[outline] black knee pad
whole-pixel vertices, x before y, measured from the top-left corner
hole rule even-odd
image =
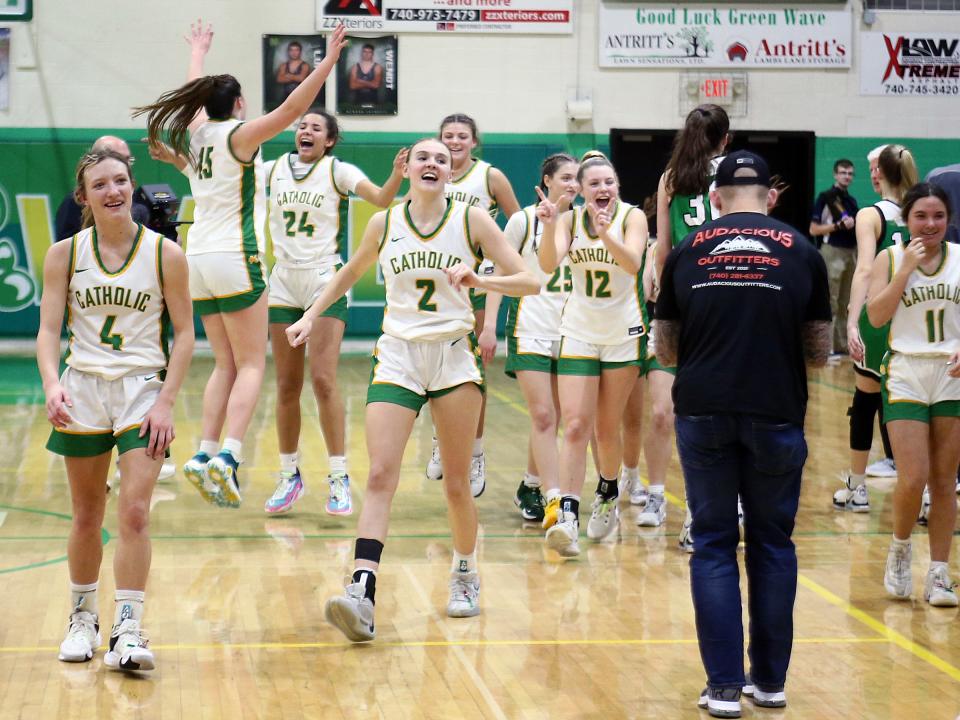
[[[852,403],[847,413],[850,419],[850,449],[857,451],[869,451],[872,445],[873,437],[874,419],[880,410],[882,401],[880,393],[868,393],[856,388]]]

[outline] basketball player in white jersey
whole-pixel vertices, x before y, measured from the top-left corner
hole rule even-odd
[[[579,503],[585,476],[586,447],[595,429],[598,449],[600,477],[588,527],[588,537],[597,541],[615,539],[619,526],[618,479],[622,454],[620,426],[626,402],[636,380],[644,353],[647,330],[641,275],[648,233],[645,214],[620,199],[617,175],[606,157],[592,157],[581,164],[578,177],[585,206],[559,214],[555,205],[538,190],[541,200],[537,213],[545,225],[539,256],[541,269],[551,273],[565,257],[569,263],[574,284],[561,316],[561,344],[558,365],[558,386],[564,437],[560,455],[560,501],[556,511],[548,504],[545,516],[547,545],[566,558],[579,555]]]
[[[524,520],[543,522],[545,500],[540,488],[545,483],[547,502],[559,496],[557,433],[559,414],[559,401],[557,393],[557,361],[559,353],[561,311],[572,282],[568,265],[564,261],[549,275],[540,269],[537,253],[543,237],[543,224],[536,215],[536,205],[529,205],[510,217],[504,232],[507,241],[522,257],[528,270],[541,280],[541,289],[539,295],[508,300],[506,325],[507,345],[506,375],[518,379],[531,419],[527,469],[515,495],[515,502]],[[558,153],[545,158],[540,170],[540,188],[554,204],[565,210],[571,205],[579,190],[577,181],[578,163],[567,153]],[[487,310],[479,343],[484,364],[489,364],[495,356],[497,318],[502,295],[491,291],[487,296]]]
[[[486,211],[495,219],[501,209],[508,218],[521,209],[510,182],[502,172],[488,163],[473,157],[473,152],[481,141],[476,123],[470,116],[460,113],[456,113],[443,118],[438,137],[450,150],[452,161],[452,174],[447,183],[446,194],[452,199]],[[481,495],[485,487],[485,458],[483,450],[483,436],[486,400],[484,395],[473,450],[471,469],[471,489],[475,497]],[[476,320],[475,327],[480,332],[484,325],[486,296],[484,291],[470,291]],[[427,465],[426,474],[429,479],[441,479],[442,471],[438,447],[434,441],[431,457]],[[493,271],[489,262],[483,262],[479,273],[485,274]]]
[[[910,536],[920,508],[924,485],[929,488],[931,503],[928,516],[930,566],[925,579],[924,599],[933,606],[956,607],[959,602],[947,569],[956,520],[955,479],[960,453],[960,247],[944,241],[950,210],[947,195],[936,185],[921,183],[911,188],[903,198],[902,211],[909,233],[909,243],[893,244],[874,259],[866,308],[870,324],[876,329],[889,323],[889,348],[881,367],[884,413],[897,463],[898,477],[894,493],[893,534],[884,577],[885,590],[895,599],[909,599],[912,592]]]
[[[454,549],[447,615],[463,618],[479,614],[479,579],[476,556],[478,519],[469,484],[470,452],[483,390],[483,373],[473,332],[474,320],[467,289],[479,288],[511,295],[535,294],[540,286],[487,213],[444,197],[444,185],[450,174],[450,153],[440,141],[426,138],[411,146],[405,173],[411,183],[407,202],[375,215],[367,226],[361,245],[302,318],[286,330],[292,346],[299,346],[310,337],[312,322],[355,283],[371,265],[378,261],[387,287],[383,332],[376,344],[367,398],[366,431],[370,473],[358,526],[353,577],[343,596],[332,598],[326,605],[326,618],[353,641],[373,640],[376,580],[393,496],[397,489],[404,449],[420,409],[429,401],[443,458],[443,478]],[[482,253],[495,260],[503,275],[479,277],[474,270]]]
[[[167,449],[174,438],[172,406],[190,363],[194,341],[186,259],[177,244],[131,220],[133,182],[128,158],[110,149],[85,154],[77,168],[76,200],[84,207],[85,230],[50,247],[46,259],[36,357],[46,396],[47,415],[53,427],[47,448],[64,456],[71,497],[72,517],[67,553],[71,587],[71,612],[67,633],[59,649],[59,659],[70,663],[90,660],[101,642],[97,590],[102,554],[101,532],[107,496],[104,492],[113,447],[117,447],[122,484],[118,507],[119,538],[114,558],[115,614],[104,665],[119,670],[153,670],[155,659],[141,632],[145,588],[150,567],[149,511],[151,496]],[[65,372],[58,378],[61,328],[66,315],[68,337]],[[168,353],[168,328],[173,325],[173,351]]]
[[[167,138],[174,154],[174,162],[188,177],[196,205],[194,219],[187,240],[191,295],[214,353],[215,367],[205,389],[199,451],[183,466],[186,477],[207,501],[234,508],[241,504],[238,467],[242,459],[242,441],[257,402],[265,368],[267,313],[266,279],[263,266],[265,206],[265,191],[260,145],[286,129],[308,110],[345,46],[345,29],[339,26],[329,38],[326,56],[275,111],[245,123],[246,105],[239,83],[232,75],[202,76],[204,60],[214,33],[201,25],[192,27],[189,83],[165,94],[154,103],[137,109],[135,115],[147,114],[148,140],[155,147]],[[224,428],[226,437],[222,446],[218,442]]]
[[[392,172],[382,188],[371,182],[361,169],[331,155],[340,135],[336,118],[323,111],[312,111],[301,117],[295,136],[296,152],[285,154],[265,168],[270,196],[268,200],[269,225],[276,262],[270,277],[269,300],[270,334],[277,381],[276,419],[280,459],[280,477],[274,493],[264,504],[267,514],[287,513],[306,490],[298,464],[301,421],[300,400],[304,376],[305,346],[290,348],[284,330],[303,315],[342,265],[347,227],[348,194],[355,194],[379,207],[388,207],[400,186],[406,149],[397,153]],[[352,499],[345,452],[345,409],[336,384],[337,363],[347,319],[347,298],[342,296],[313,324],[309,355],[310,373],[329,461],[327,514],[344,515],[352,513]]]

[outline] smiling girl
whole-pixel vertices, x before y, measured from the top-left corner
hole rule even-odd
[[[153,670],[155,661],[141,632],[145,588],[150,566],[149,510],[152,493],[166,450],[174,438],[173,403],[189,365],[194,343],[186,260],[177,244],[134,222],[131,217],[133,182],[128,158],[111,149],[85,154],[76,169],[76,200],[83,206],[86,227],[68,241],[53,244],[46,256],[36,356],[44,388],[48,418],[53,427],[47,448],[64,456],[73,510],[67,553],[71,587],[71,612],[68,630],[59,650],[60,661],[79,662],[90,660],[100,643],[97,588],[103,551],[101,533],[107,496],[104,492],[113,446],[117,447],[122,485],[118,508],[119,536],[114,562],[116,590],[114,622],[104,663],[114,670]],[[60,337],[65,311],[68,336],[65,372],[58,378]],[[168,352],[167,330],[173,324],[173,354]]]
[[[621,456],[620,422],[645,353],[647,323],[640,275],[648,236],[646,217],[637,208],[620,200],[618,178],[606,157],[591,157],[581,164],[578,177],[585,206],[562,213],[542,192],[538,215],[545,226],[539,252],[540,269],[551,274],[566,257],[574,283],[561,315],[561,341],[558,364],[558,388],[564,436],[560,454],[560,497],[558,522],[547,530],[546,544],[566,558],[578,555],[579,514],[580,495],[585,479],[586,448],[595,427],[600,477],[588,526],[588,538],[599,541],[615,537],[619,527],[618,484]],[[549,506],[545,524],[552,522]]]
[[[538,293],[540,286],[487,213],[445,197],[444,190],[450,175],[450,151],[436,139],[424,139],[412,145],[404,172],[411,185],[407,202],[373,215],[358,249],[302,317],[285,331],[292,347],[302,345],[310,335],[313,321],[360,278],[374,263],[379,263],[387,293],[382,335],[376,343],[367,397],[366,432],[370,469],[355,548],[355,569],[344,595],[327,601],[326,618],[354,642],[374,639],[374,608],[377,572],[386,537],[390,508],[399,480],[403,452],[421,407],[429,402],[443,459],[443,479],[454,549],[447,615],[456,618],[479,614],[479,579],[476,556],[478,517],[469,484],[471,440],[476,427],[484,383],[468,290],[475,287],[514,296]],[[472,269],[481,251],[495,260],[503,275],[479,277]]]
[[[936,185],[921,183],[911,188],[903,198],[902,210],[910,240],[884,249],[874,260],[866,312],[872,328],[889,327],[889,348],[881,367],[884,414],[897,462],[898,478],[894,493],[893,534],[884,577],[885,590],[896,599],[910,599],[912,588],[910,536],[919,511],[925,484],[929,489],[931,503],[928,518],[930,566],[925,579],[924,599],[933,606],[956,607],[959,603],[947,570],[956,518],[955,474],[960,458],[960,262],[960,248],[944,240],[951,207],[944,191]]]
[[[394,160],[393,171],[382,188],[373,184],[359,168],[336,158],[331,154],[340,137],[336,118],[320,110],[302,116],[295,135],[296,152],[285,154],[267,170],[269,192],[268,217],[276,262],[270,278],[269,303],[270,334],[277,379],[276,417],[280,459],[280,476],[275,492],[265,503],[265,512],[275,514],[287,512],[306,491],[298,465],[301,422],[300,399],[304,377],[305,346],[291,348],[285,337],[285,328],[303,316],[342,265],[341,253],[344,248],[348,194],[353,193],[381,208],[390,205],[402,181],[402,169],[407,149],[400,150]],[[343,295],[313,323],[309,354],[310,374],[329,460],[327,513],[341,516],[352,513],[352,499],[345,455],[345,409],[336,382],[337,363],[347,320],[347,298]]]

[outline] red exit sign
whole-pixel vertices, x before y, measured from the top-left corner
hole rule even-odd
[[[701,102],[705,102],[732,101],[734,93],[734,84],[732,76],[715,76],[713,77],[706,77],[702,79],[699,85],[699,96]]]

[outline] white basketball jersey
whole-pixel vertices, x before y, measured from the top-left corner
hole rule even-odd
[[[567,256],[573,280],[572,292],[564,305],[561,322],[561,332],[563,336],[598,345],[618,345],[646,334],[642,280],[642,263],[639,273],[628,273],[621,269],[599,238],[588,231],[586,225],[586,211],[582,208],[573,208],[571,222],[572,242]],[[622,242],[628,213],[635,209],[632,205],[618,201],[608,232]]]
[[[274,254],[279,265],[302,267],[317,267],[342,263],[340,254],[345,244],[347,225],[348,195],[365,176],[360,169],[327,155],[309,166],[300,165],[294,152],[283,156],[274,163],[269,180],[270,196],[268,202],[268,211]]]
[[[540,267],[537,254],[542,237],[543,225],[535,216],[536,205],[531,205],[514,214],[507,223],[504,233],[509,244],[519,252],[526,268],[539,280],[541,287],[539,294],[515,298],[506,298],[508,303],[506,331],[509,336],[554,340],[560,340],[560,321],[562,309],[571,285],[571,275],[566,258],[553,273],[544,273]]]
[[[947,356],[960,349],[960,246],[943,242],[943,256],[939,269],[927,276],[919,267],[911,273],[899,304],[891,322],[889,347],[895,352],[923,356]],[[902,243],[890,247],[891,259],[890,278],[903,263],[904,249]]]
[[[114,272],[107,271],[101,263],[95,228],[84,229],[71,239],[72,247],[66,314],[68,336],[67,365],[79,371],[98,375],[111,380],[130,374],[146,374],[165,370],[167,363],[166,333],[168,321],[162,288],[162,235],[140,226],[130,254],[122,266]]]
[[[184,172],[188,177],[195,202],[194,221],[188,232],[186,254],[191,255],[214,252],[243,252],[247,257],[264,253],[265,189],[261,153],[259,149],[251,163],[242,163],[234,156],[229,143],[230,135],[242,124],[238,119],[221,120],[208,120],[191,135],[190,150],[199,165],[195,168],[189,164]]]
[[[445,190],[446,197],[473,207],[478,207],[488,212],[493,218],[497,217],[499,210],[490,188],[489,181],[489,172],[492,166],[487,162],[480,160],[476,160],[468,171],[458,179],[447,183]]]
[[[468,205],[448,200],[446,212],[436,228],[424,235],[411,221],[408,210],[409,202],[394,206],[386,211],[385,229],[380,248],[379,259],[386,290],[386,304],[382,329],[388,335],[411,341],[437,341],[459,339],[474,330],[474,317],[467,289],[455,290],[443,270],[460,262],[475,266],[479,261],[477,249],[470,243],[467,219]]]

